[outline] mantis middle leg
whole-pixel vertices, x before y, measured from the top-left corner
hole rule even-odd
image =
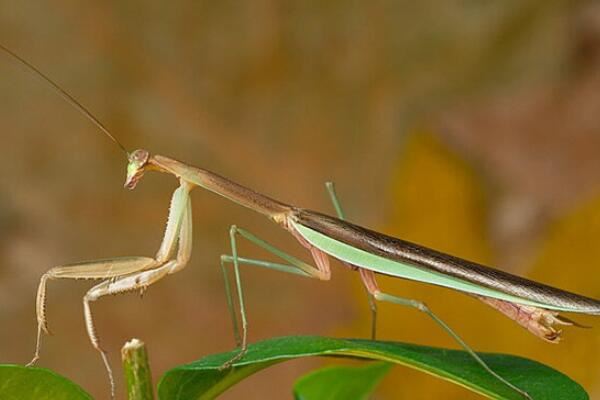
[[[330,280],[330,270],[327,255],[323,252],[310,245],[299,236],[295,235],[302,245],[311,251],[316,267],[308,264],[280,250],[249,232],[234,225],[229,231],[232,255],[221,255],[221,266],[224,277],[228,308],[231,316],[236,343],[240,348],[240,352],[221,367],[224,368],[229,367],[234,362],[238,360],[245,354],[247,347],[247,321],[239,268],[239,264],[256,266],[323,280]],[[282,264],[261,260],[239,257],[237,253],[237,242],[235,237],[239,234],[244,238],[284,260],[289,264]],[[225,268],[225,263],[232,263],[234,267],[234,274],[237,292],[242,328],[242,333],[240,334],[229,277]],[[339,219],[344,219],[344,215],[336,194],[333,183],[327,181],[326,186]],[[368,293],[372,316],[371,338],[375,339],[376,329],[376,319],[377,307],[372,295]]]
[[[221,255],[221,266],[224,276],[228,307],[231,315],[235,338],[240,350],[235,356],[223,364],[221,368],[228,368],[245,354],[247,350],[247,321],[239,265],[241,264],[266,268],[322,280],[330,280],[330,269],[327,255],[319,250],[301,241],[302,245],[309,246],[316,266],[312,266],[297,258],[286,253],[256,236],[248,231],[233,225],[229,231],[232,255]],[[237,235],[264,249],[282,259],[289,264],[282,264],[261,260],[239,257],[237,249]],[[239,331],[232,293],[227,272],[225,268],[226,263],[233,264],[235,281],[242,327],[241,336]]]
[[[221,266],[224,277],[228,308],[231,316],[235,339],[240,351],[237,355],[223,365],[224,368],[229,366],[245,354],[247,346],[247,319],[245,313],[245,308],[239,268],[239,264],[257,266],[323,280],[329,280],[330,272],[326,254],[311,246],[300,237],[295,235],[302,245],[310,249],[317,267],[312,266],[280,250],[249,232],[234,225],[230,230],[230,238],[232,255],[221,255]],[[236,237],[238,234],[253,243],[286,261],[289,264],[281,264],[268,261],[238,257]],[[240,334],[229,277],[225,268],[225,263],[233,263],[242,327],[242,333]],[[344,219],[344,214],[337,196],[332,182],[327,182],[326,187],[339,219]],[[375,340],[376,330],[377,305],[372,295],[367,291],[372,315],[371,338]]]

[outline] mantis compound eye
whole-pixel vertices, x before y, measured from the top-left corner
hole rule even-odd
[[[139,149],[129,154],[129,162],[127,168],[127,177],[125,182],[124,187],[130,189],[134,189],[140,179],[143,175],[144,171],[149,159],[149,151]]]
[[[149,156],[149,152],[147,150],[139,149],[134,151],[129,155],[129,161],[137,163],[144,164],[148,161]]]

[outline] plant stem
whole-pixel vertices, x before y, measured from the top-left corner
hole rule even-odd
[[[127,388],[128,400],[154,400],[153,387],[147,352],[145,345],[141,340],[134,338],[125,344],[121,351],[123,365]]]

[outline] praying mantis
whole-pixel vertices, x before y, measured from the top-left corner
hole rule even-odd
[[[106,352],[102,347],[93,319],[91,304],[104,296],[130,292],[144,292],[148,287],[164,278],[185,268],[190,259],[192,250],[192,226],[191,191],[198,186],[261,214],[290,234],[312,255],[313,265],[288,254],[248,231],[233,225],[229,232],[231,254],[222,255],[220,262],[225,281],[225,289],[235,337],[239,350],[222,368],[231,368],[247,351],[248,329],[240,271],[240,265],[260,267],[326,281],[331,278],[330,259],[336,259],[353,271],[358,272],[369,297],[372,313],[372,337],[375,338],[377,300],[414,308],[426,314],[446,332],[483,368],[497,379],[526,398],[531,398],[528,393],[517,387],[492,370],[467,343],[423,302],[386,293],[380,290],[376,278],[378,274],[438,285],[468,294],[498,310],[543,340],[553,343],[560,341],[561,332],[555,325],[578,325],[558,313],[565,312],[600,315],[600,301],[552,287],[396,238],[350,223],[346,219],[332,183],[326,186],[336,213],[336,217],[293,206],[264,195],[205,169],[141,149],[128,151],[107,128],[73,97],[31,64],[1,44],[0,49],[49,84],[67,101],[80,111],[106,134],[124,153],[128,159],[125,188],[133,190],[147,171],[172,174],[180,183],[172,195],[166,229],[155,257],[122,257],[58,266],[50,269],[41,277],[36,299],[37,331],[35,353],[29,365],[35,364],[39,358],[43,333],[48,333],[46,313],[46,287],[49,280],[62,279],[89,279],[102,281],[87,292],[83,299],[85,325],[92,346],[100,353],[110,381],[111,397],[116,396],[112,369]],[[284,261],[274,262],[243,257],[238,254],[237,239],[245,239]],[[235,294],[227,271],[229,265],[233,266]],[[234,295],[240,308],[235,309]],[[241,322],[241,332],[238,323],[238,311]]]

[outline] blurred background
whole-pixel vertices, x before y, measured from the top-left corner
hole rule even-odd
[[[303,207],[333,213],[322,183],[333,179],[350,220],[381,231],[600,299],[600,155],[600,5],[593,1],[520,0],[498,2],[479,0],[447,1],[306,2],[248,1],[109,1],[89,3],[61,1],[0,2],[0,41],[36,65],[92,110],[128,148],[145,148],[216,172],[273,197]],[[169,199],[177,181],[166,175],[148,174],[133,193],[122,189],[126,161],[116,146],[40,81],[4,55],[0,59],[0,363],[27,363],[34,352],[35,326],[34,298],[40,276],[53,265],[114,256],[155,254],[163,232]],[[218,260],[228,250],[228,228],[234,222],[298,256],[309,257],[292,238],[264,218],[205,191],[193,192],[194,251],[188,268],[149,288],[143,299],[133,294],[102,299],[93,305],[97,329],[116,367],[120,395],[123,391],[118,359],[121,345],[136,336],[147,342],[155,378],[173,366],[234,347]],[[243,270],[251,342],[274,336],[304,334],[367,338],[370,325],[367,301],[357,275],[335,263],[331,282],[324,283],[253,268]],[[425,285],[382,279],[379,284],[390,293],[423,300],[479,351],[516,353],[549,364],[580,382],[594,398],[600,398],[600,326],[594,318],[571,317],[596,329],[565,328],[564,342],[557,346],[542,342],[497,312],[464,295]],[[100,358],[87,341],[80,301],[91,282],[53,281],[49,284],[47,309],[52,337],[44,337],[40,365],[68,376],[98,398],[107,398],[108,384]],[[449,347],[458,347],[426,317],[414,311],[381,304],[379,338]],[[466,390],[397,366],[378,389],[376,399],[475,399]],[[224,399],[290,398],[293,380],[327,360],[312,359],[287,363],[259,373],[224,395]],[[239,251],[246,256],[268,257],[244,242]]]

